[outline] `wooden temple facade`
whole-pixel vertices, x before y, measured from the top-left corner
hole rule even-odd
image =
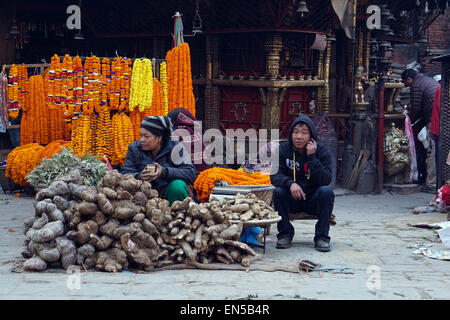
[[[341,155],[345,145],[361,132],[364,118],[371,117],[388,126],[393,121],[401,122],[403,117],[398,107],[398,97],[403,86],[392,70],[387,70],[387,78],[383,85],[383,110],[373,101],[367,104],[357,104],[355,93],[377,83],[380,75],[373,72],[373,59],[374,31],[367,28],[368,6],[375,5],[388,10],[393,19],[388,21],[391,32],[385,32],[391,53],[388,58],[395,57],[396,47],[417,46],[418,60],[426,57],[426,30],[437,17],[444,14],[448,1],[372,0],[350,1],[322,0],[307,1],[289,0],[221,0],[83,1],[81,7],[83,40],[74,39],[77,32],[63,27],[68,16],[65,10],[73,2],[46,0],[17,0],[0,3],[0,32],[8,34],[12,24],[17,23],[21,32],[19,37],[0,38],[0,64],[22,63],[42,63],[42,59],[49,60],[53,54],[89,55],[94,54],[101,57],[125,56],[163,59],[172,45],[173,23],[172,15],[181,12],[184,26],[184,39],[191,47],[193,81],[197,105],[197,118],[203,121],[203,128],[280,129],[280,138],[286,138],[293,119],[301,113],[312,115],[326,113],[335,127]],[[350,122],[355,119],[361,121],[357,126]],[[359,148],[353,151],[358,154],[362,143],[359,137]]]

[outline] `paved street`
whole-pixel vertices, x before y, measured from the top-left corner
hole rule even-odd
[[[289,272],[180,270],[171,270],[140,274],[127,272],[114,274],[91,271],[82,274],[80,289],[69,289],[71,277],[63,270],[52,270],[41,273],[13,273],[14,264],[23,259],[20,254],[25,237],[22,231],[23,220],[34,214],[32,197],[17,198],[11,195],[0,194],[0,299],[213,299],[450,299],[450,261],[443,261],[413,254],[414,249],[407,247],[409,243],[427,242],[435,249],[445,249],[442,244],[429,241],[436,235],[434,230],[411,227],[406,224],[441,222],[446,220],[447,214],[429,213],[414,215],[410,213],[413,207],[425,205],[433,195],[421,193],[403,196],[385,193],[381,195],[343,195],[336,197],[335,210],[337,226],[332,227],[330,235],[333,243],[333,252],[321,253],[314,250],[312,241],[315,221],[296,221],[294,225],[296,230],[293,247],[287,250],[275,250],[276,228],[271,228],[266,253],[261,261],[254,262],[252,266],[273,264],[277,261],[281,266],[294,265],[301,259],[308,259],[321,264],[325,267],[347,267],[354,270],[354,274],[343,274],[327,272],[302,274]],[[377,290],[376,270],[379,270],[379,286]],[[369,277],[375,281],[368,284]],[[262,253],[261,249],[254,249]]]

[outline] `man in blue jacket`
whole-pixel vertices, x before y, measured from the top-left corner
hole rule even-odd
[[[144,119],[141,124],[140,133],[140,140],[133,142],[129,146],[125,160],[120,172],[123,174],[133,174],[135,178],[151,182],[152,187],[159,191],[159,196],[168,200],[171,206],[175,200],[182,200],[188,197],[194,197],[193,188],[192,186],[197,176],[196,170],[191,161],[190,156],[180,142],[171,140],[172,126],[170,118],[162,116],[151,116]],[[176,155],[178,159],[173,159],[172,151],[175,147],[180,153]],[[146,166],[150,164],[154,164],[155,168],[154,172]]]
[[[312,120],[305,115],[301,115],[294,122],[290,130],[288,142],[281,144],[279,148],[279,171],[271,175],[271,182],[276,188],[273,195],[274,208],[283,219],[278,223],[277,248],[282,249],[290,248],[294,234],[294,228],[289,220],[288,213],[306,212],[319,216],[315,228],[314,246],[318,251],[325,252],[330,251],[330,237],[328,236],[330,224],[330,219],[334,203],[334,194],[332,189],[329,185],[332,179],[332,161],[331,154],[328,148],[316,143],[317,131]]]

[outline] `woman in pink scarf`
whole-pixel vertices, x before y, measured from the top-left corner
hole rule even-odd
[[[183,108],[176,108],[169,112],[167,116],[171,119],[173,126],[174,130],[173,134],[182,137],[182,142],[185,147],[191,155],[191,160],[195,167],[198,173],[209,168],[209,167],[205,162],[203,156],[205,148],[201,131],[195,132],[195,127],[198,120],[187,110]],[[201,152],[196,153],[195,144],[201,144]],[[187,130],[189,133],[189,135],[184,134],[183,130]]]

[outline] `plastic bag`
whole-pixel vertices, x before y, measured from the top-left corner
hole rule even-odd
[[[425,149],[428,149],[429,147],[429,143],[427,139],[427,128],[425,127],[423,127],[421,131],[418,134],[418,140],[421,141]]]
[[[436,203],[444,202],[446,205],[450,204],[450,185],[443,185],[438,191],[435,199]]]
[[[410,117],[408,115],[407,109],[402,112],[405,116],[405,133],[408,138],[409,152],[409,153],[411,157],[410,173],[410,177],[411,181],[415,182],[418,181],[418,169],[417,164],[416,151],[413,133]]]

